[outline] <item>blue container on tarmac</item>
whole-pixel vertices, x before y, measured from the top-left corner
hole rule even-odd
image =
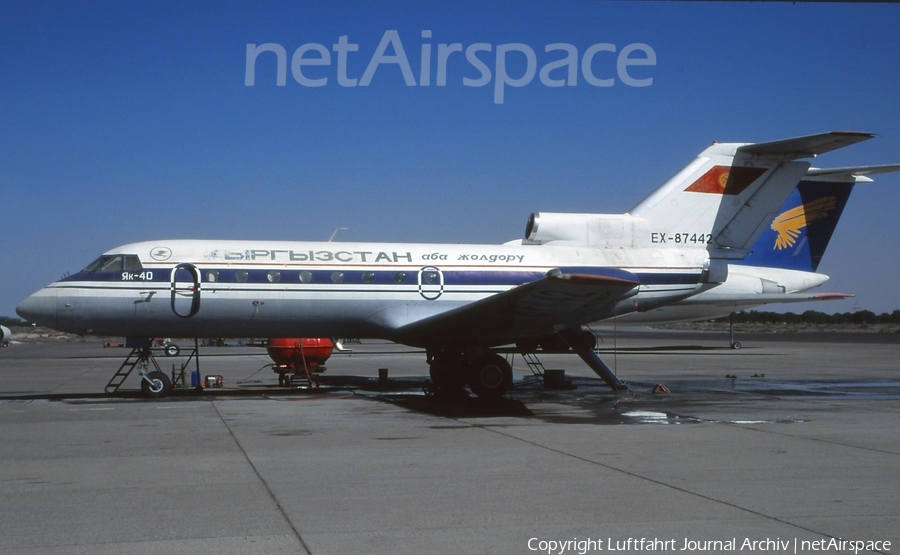
[[[195,388],[200,386],[201,385],[201,381],[200,372],[197,370],[191,372],[191,386]]]

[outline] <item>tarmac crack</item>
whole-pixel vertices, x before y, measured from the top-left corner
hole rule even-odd
[[[895,456],[900,455],[900,453],[886,450],[840,442],[823,438],[819,438],[803,436],[787,433],[769,429],[764,429],[746,425],[736,422],[718,421],[718,423],[735,426],[741,429],[780,436],[796,440],[802,440],[853,449],[887,455],[891,455]]]
[[[236,436],[227,421],[222,415],[215,403],[211,404],[218,417],[228,431],[234,442],[241,452],[260,482],[261,482],[281,515],[292,531],[307,555],[312,555],[312,552],[302,537],[299,531],[289,517],[273,491]]]
[[[682,493],[725,506],[791,527],[825,537],[836,539],[841,538],[830,534],[754,510],[731,502],[706,495],[628,470],[607,464],[532,441],[500,430],[488,425],[473,424],[469,423],[472,427],[478,428],[554,453],[642,480]],[[882,551],[872,551],[878,553],[887,554]]]

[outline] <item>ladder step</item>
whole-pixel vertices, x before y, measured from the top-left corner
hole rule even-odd
[[[537,380],[542,384],[544,383],[544,369],[543,365],[536,355],[535,353],[522,352],[521,355],[529,368]]]

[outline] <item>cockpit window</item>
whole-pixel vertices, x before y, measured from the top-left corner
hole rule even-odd
[[[91,263],[82,270],[82,272],[93,272],[97,270],[103,262],[106,257],[100,257]]]
[[[104,271],[121,271],[121,267],[122,261],[120,256],[108,255],[104,255],[99,258],[87,266],[83,271],[88,273]]]
[[[142,265],[138,256],[134,255],[124,255],[124,271],[139,272],[143,270]]]
[[[87,266],[82,271],[86,273],[105,272],[120,272],[124,270],[131,271],[139,271],[143,269],[139,258],[135,255],[104,255],[99,258]]]
[[[120,272],[122,269],[122,256],[116,256],[112,257],[100,266],[98,270],[100,272]]]

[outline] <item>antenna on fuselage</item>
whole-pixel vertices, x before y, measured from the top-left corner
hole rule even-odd
[[[335,237],[339,231],[344,230],[349,230],[349,228],[343,227],[339,227],[334,230],[334,231],[328,241],[328,242],[332,242]]]

